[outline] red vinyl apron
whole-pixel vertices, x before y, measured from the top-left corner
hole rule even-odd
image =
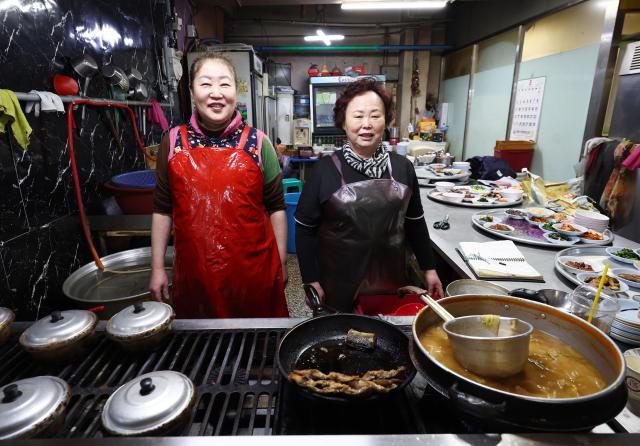
[[[169,162],[169,179],[172,192],[175,257],[173,273],[173,306],[177,318],[284,317],[288,316],[281,263],[273,230],[263,202],[263,176],[261,167],[243,150],[251,127],[245,126],[238,148],[191,147],[188,141],[186,126],[180,128],[182,148]]]

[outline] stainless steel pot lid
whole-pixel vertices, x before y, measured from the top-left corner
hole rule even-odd
[[[0,328],[4,327],[5,324],[13,322],[15,315],[13,311],[9,309],[4,307],[0,307]]]
[[[74,339],[83,337],[93,331],[97,322],[97,317],[94,313],[83,310],[68,310],[66,311],[55,311],[50,315],[37,321],[26,330],[20,337],[20,343],[24,346],[38,348],[69,341]]]
[[[52,376],[40,376],[17,381],[2,388],[0,404],[0,440],[5,439],[27,437],[44,429],[52,422],[58,414],[66,408],[71,396],[69,385],[62,379]]]
[[[109,335],[119,338],[127,338],[135,336],[141,336],[145,334],[150,333],[170,322],[173,316],[173,311],[171,306],[165,303],[154,301],[147,301],[134,304],[125,308],[116,314],[108,321],[106,329]]]
[[[116,390],[109,398],[105,404],[101,417],[102,424],[107,431],[116,435],[127,436],[139,435],[158,430],[180,417],[187,410],[191,408],[195,395],[195,387],[189,378],[181,373],[173,371],[157,371],[142,375],[125,384]]]

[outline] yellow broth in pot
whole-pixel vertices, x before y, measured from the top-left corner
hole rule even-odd
[[[571,347],[553,336],[536,329],[531,334],[529,357],[524,369],[517,375],[503,379],[484,378],[463,368],[456,360],[446,334],[442,328],[442,323],[431,326],[419,336],[420,343],[431,356],[450,370],[475,382],[503,391],[526,396],[544,398],[569,398],[583,396],[595,393],[606,387],[605,379],[597,369],[583,356]]]

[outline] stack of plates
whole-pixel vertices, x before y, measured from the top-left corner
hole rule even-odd
[[[627,344],[636,346],[640,346],[640,311],[636,308],[619,311],[611,325],[610,336],[614,339]]]
[[[574,216],[574,220],[576,224],[592,229],[596,231],[601,232],[608,228],[609,224],[609,219],[606,215],[595,212],[577,210]]]

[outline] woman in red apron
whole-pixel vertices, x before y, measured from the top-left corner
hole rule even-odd
[[[195,61],[191,70],[191,94],[196,107],[190,122],[171,130],[158,155],[157,178],[152,226],[152,274],[149,288],[154,299],[168,299],[168,279],[164,267],[164,258],[170,234],[173,228],[175,255],[173,269],[172,303],[177,318],[287,317],[288,313],[284,292],[286,269],[286,223],[281,176],[274,148],[263,133],[245,124],[236,108],[236,81],[234,68],[227,59],[218,55],[209,55]]]
[[[442,285],[434,267],[434,260],[419,193],[418,183],[413,166],[405,157],[386,151],[381,143],[384,128],[392,119],[392,98],[374,79],[364,79],[348,85],[334,107],[334,118],[337,126],[345,129],[347,140],[342,149],[317,163],[303,189],[296,213],[296,246],[303,282],[314,286],[327,305],[345,312],[354,311],[358,296],[395,294],[397,289],[408,284],[405,274],[406,245],[412,249],[423,272],[425,284],[433,297],[443,296]]]

